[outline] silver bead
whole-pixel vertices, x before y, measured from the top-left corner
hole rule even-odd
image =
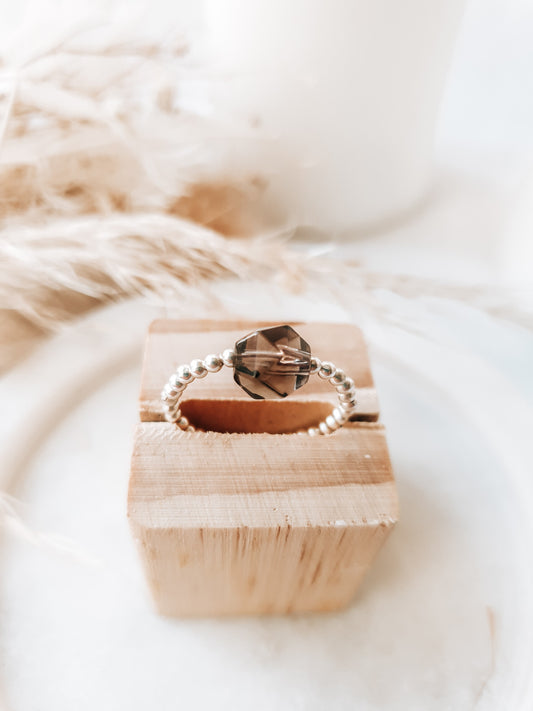
[[[163,410],[166,412],[174,410],[178,407],[178,400],[170,400],[172,401],[163,402]]]
[[[169,379],[169,380],[168,384],[175,390],[182,390],[185,388],[185,384],[181,381],[177,373],[174,373]]]
[[[351,391],[344,392],[339,394],[339,400],[343,402],[347,402],[356,399],[356,394],[355,390],[349,390]]]
[[[352,378],[347,377],[341,384],[337,385],[336,390],[340,393],[348,391],[354,388],[355,384]]]
[[[177,368],[176,374],[180,381],[187,384],[193,380],[193,376],[191,371],[188,365],[182,365]]]
[[[344,402],[339,403],[340,407],[344,409],[349,408],[352,412],[356,407],[357,403],[355,399],[352,399],[352,400]]]
[[[321,433],[321,434],[325,435],[330,434],[330,430],[328,426],[325,421],[323,421],[319,423],[319,426],[318,426]]]
[[[312,374],[317,373],[320,369],[322,364],[320,359],[316,357],[312,356],[310,362],[310,373]]]
[[[229,367],[233,367],[234,363],[235,355],[233,349],[225,349],[221,355],[221,358],[224,364],[225,365]]]
[[[222,368],[224,364],[220,356],[213,354],[209,354],[204,360],[205,366],[209,372],[218,372]]]
[[[332,410],[332,415],[336,422],[340,425],[344,424],[347,420],[347,416],[345,412],[344,412],[339,408],[337,407]]]
[[[165,402],[170,402],[177,399],[181,394],[182,390],[174,387],[169,384],[167,384],[163,390],[161,394],[161,400]]]
[[[310,427],[307,431],[308,435],[312,437],[319,435],[320,433],[318,429],[314,427]]]
[[[339,424],[331,414],[325,418],[325,422],[331,431],[338,429],[339,425]]]
[[[347,418],[349,418],[353,413],[357,404],[352,401],[350,402],[341,402],[339,406],[342,411],[346,414]]]
[[[183,416],[182,416],[177,419],[176,423],[181,429],[185,430],[189,427],[189,422],[187,418]]]
[[[321,366],[318,372],[319,377],[326,379],[330,378],[335,372],[335,366],[331,363],[326,361],[321,363]]]
[[[208,372],[206,367],[204,361],[200,359],[195,359],[191,361],[190,368],[191,372],[194,377],[198,379],[202,378],[206,376]]]
[[[330,378],[332,383],[336,385],[340,385],[341,384],[345,381],[347,377],[345,372],[342,369],[338,368],[340,369],[336,369],[335,373]]]

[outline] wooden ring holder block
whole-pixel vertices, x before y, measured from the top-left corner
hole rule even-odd
[[[147,336],[140,400],[140,423],[136,426],[128,498],[128,517],[158,612],[171,616],[277,613],[334,610],[349,603],[369,566],[396,521],[398,513],[397,493],[382,425],[378,423],[378,406],[366,348],[359,328],[343,324],[291,323],[311,346],[314,354],[343,368],[357,383],[360,406],[354,420],[330,436],[310,437],[294,431],[317,423],[336,404],[335,388],[313,375],[306,386],[284,401],[253,401],[235,384],[229,367],[193,383],[184,393],[182,412],[203,431],[185,432],[163,421],[159,392],[176,366],[232,346],[237,339],[265,323],[174,320],[155,320]]]

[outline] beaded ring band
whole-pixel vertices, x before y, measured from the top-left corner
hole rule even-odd
[[[182,430],[195,431],[195,427],[181,414],[180,399],[186,387],[195,380],[219,371],[225,366],[233,368],[235,382],[254,399],[284,398],[307,383],[310,374],[315,374],[331,383],[338,393],[338,404],[328,416],[315,427],[310,427],[306,432],[311,436],[331,434],[347,422],[356,409],[356,394],[354,381],[333,364],[313,356],[308,344],[291,326],[283,325],[259,329],[237,341],[233,349],[226,349],[220,354],[210,354],[203,359],[195,359],[189,364],[179,366],[170,377],[161,394],[166,421],[177,425]]]

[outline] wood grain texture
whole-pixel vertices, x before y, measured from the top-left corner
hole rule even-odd
[[[146,343],[140,395],[140,417],[142,421],[164,421],[160,393],[172,372],[180,365],[233,346],[236,340],[259,327],[278,324],[270,322],[228,321],[223,322],[178,320],[158,320],[151,325]],[[378,420],[379,408],[365,343],[361,331],[353,325],[290,322],[311,346],[312,352],[323,360],[330,360],[343,369],[354,379],[357,388],[359,405],[354,418],[366,421]],[[184,392],[183,402],[190,400],[200,402],[199,411],[202,401],[233,401],[249,403],[249,397],[234,383],[231,369],[225,369],[196,382]],[[291,420],[293,428],[306,427],[305,409],[307,404],[320,402],[333,407],[336,403],[336,394],[329,384],[313,375],[306,386],[292,395],[289,401],[294,408]]]
[[[300,403],[289,405],[293,399],[262,409],[262,403],[243,399],[233,382],[222,383],[216,392],[201,388],[208,378],[195,384],[201,392],[189,405],[211,423],[217,412],[231,424],[252,421],[248,433],[206,431],[186,432],[158,420],[157,411],[147,409],[154,421],[142,422],[136,426],[128,501],[128,516],[158,612],[172,616],[278,613],[331,610],[347,604],[398,517],[398,502],[383,425],[361,421],[351,422],[332,436],[311,438],[297,434],[269,434],[277,422],[285,423],[304,409],[312,417],[331,403],[322,397],[323,382],[315,378],[317,387]],[[145,395],[151,394],[161,373],[178,354],[179,361],[170,363],[171,369],[180,362],[220,349],[251,329],[258,324],[158,321],[152,327],[148,338],[142,388]],[[360,334],[354,327],[308,324],[296,327],[311,342],[329,343],[330,359],[337,363],[357,364],[359,379],[373,389],[368,359]],[[157,352],[159,345],[168,351],[164,357]],[[347,343],[356,349],[356,356],[347,350]],[[221,375],[212,376],[213,385]]]

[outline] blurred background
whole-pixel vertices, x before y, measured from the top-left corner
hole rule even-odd
[[[530,709],[532,704],[533,554],[531,457],[533,325],[533,4],[525,0],[374,0],[203,0],[199,2],[30,2],[0,2],[0,393],[0,511],[6,534],[0,566],[2,678],[6,709],[157,707],[291,709]],[[159,620],[152,614],[130,541],[124,511],[143,337],[150,320],[163,316],[342,321],[360,324],[368,340],[400,496],[402,519],[354,606],[342,614],[313,618],[190,623]]]
[[[530,3],[412,3],[399,9],[384,1],[369,7],[364,3],[244,3],[222,2],[157,4],[123,3],[23,3],[6,6],[2,26],[2,168],[4,236],[3,320],[25,322],[3,357],[7,363],[18,354],[17,343],[38,324],[44,328],[103,299],[141,293],[168,301],[197,271],[184,261],[159,266],[165,287],[136,269],[131,230],[150,243],[148,253],[157,261],[156,233],[185,232],[194,223],[208,228],[201,236],[250,237],[269,234],[273,245],[292,237],[304,243],[323,243],[329,253],[345,260],[359,260],[372,270],[525,288],[531,279],[531,46],[527,39],[532,17]],[[264,261],[251,246],[235,241],[221,249],[247,253],[251,271]],[[93,240],[92,250],[87,249],[95,218],[113,237]],[[181,235],[180,248],[197,245],[201,234]],[[222,268],[214,253],[205,265],[217,277]],[[362,282],[353,275],[347,278],[356,287]],[[113,260],[120,279],[109,273]],[[270,263],[271,274],[285,271]]]
[[[6,331],[2,360],[9,365],[25,349],[24,341],[103,300],[141,293],[170,307],[173,295],[193,278],[202,280],[193,257],[174,253],[217,235],[245,238],[269,234],[273,248],[291,237],[304,244],[321,243],[331,256],[363,263],[367,271],[412,274],[421,277],[528,289],[531,277],[531,59],[529,3],[411,3],[404,7],[359,3],[244,3],[226,1],[209,3],[92,3],[33,3],[5,4],[2,27],[2,218],[9,229],[3,232],[2,318]],[[238,259],[245,254],[250,275],[260,265],[264,277],[264,255],[242,240],[221,244]],[[131,230],[149,243],[147,274],[140,275]],[[267,263],[271,275],[288,274],[281,266],[290,256],[285,248]],[[167,237],[167,264],[161,264],[155,242],[161,229]],[[202,265],[214,277],[224,271],[213,252]],[[346,276],[353,288],[361,287],[368,274]],[[185,236],[192,223],[209,229]],[[99,219],[92,250],[87,247]],[[517,310],[527,309],[519,296]],[[243,272],[243,263],[228,268]]]

